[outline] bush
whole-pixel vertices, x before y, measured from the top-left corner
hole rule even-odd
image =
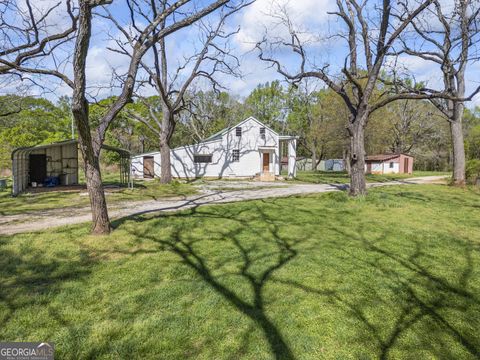
[[[476,184],[477,182],[480,178],[480,159],[473,159],[466,162],[466,179],[469,184]]]

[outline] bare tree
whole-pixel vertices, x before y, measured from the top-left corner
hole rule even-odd
[[[236,96],[232,96],[225,91],[220,92],[212,90],[206,91],[193,89],[189,91],[188,98],[185,104],[188,108],[186,112],[181,112],[179,121],[186,129],[189,140],[196,142],[200,141],[222,129],[230,127],[237,123],[239,118],[244,117],[245,109]]]
[[[328,157],[337,157],[341,154],[343,142],[346,140],[346,133],[344,125],[347,118],[344,104],[337,94],[329,89],[317,89],[318,81],[311,82],[307,78],[303,83],[298,86],[291,86],[288,90],[288,97],[287,104],[289,111],[287,118],[287,129],[300,137],[299,143],[311,156],[311,170],[316,170],[321,161]]]
[[[75,34],[77,22],[77,17],[74,13],[73,5],[71,0],[59,1],[43,8],[31,0],[26,0],[22,2],[14,0],[2,0],[0,4],[0,75],[8,75],[22,79],[21,73],[43,73],[38,64],[49,56],[54,50],[71,41]],[[55,20],[61,10],[63,17],[63,21],[59,23]],[[10,79],[2,84],[15,82]],[[17,71],[21,68],[22,72]]]
[[[111,229],[101,177],[99,159],[101,148],[105,139],[106,131],[116,116],[132,98],[138,70],[143,57],[149,49],[163,38],[177,31],[190,25],[228,3],[230,0],[222,0],[212,1],[200,8],[184,14],[179,13],[177,18],[159,30],[159,27],[166,18],[183,6],[190,2],[190,0],[178,0],[169,5],[161,11],[142,28],[136,27],[137,33],[131,45],[132,51],[131,57],[126,74],[124,74],[120,93],[99,120],[98,126],[92,128],[89,117],[89,104],[87,97],[86,61],[92,30],[93,9],[97,7],[110,4],[113,0],[79,0],[78,28],[75,40],[75,48],[73,56],[73,80],[56,68],[52,69],[27,68],[11,63],[5,65],[13,67],[16,71],[55,76],[65,82],[73,90],[72,103],[72,111],[78,132],[80,149],[83,156],[87,187],[89,194],[92,212],[92,232],[96,234],[108,234]],[[137,0],[128,0],[127,3],[130,7]],[[125,27],[123,31],[128,32]]]
[[[205,79],[212,85],[215,91],[223,87],[216,77],[217,74],[238,76],[239,61],[231,52],[227,40],[238,31],[225,31],[225,20],[252,2],[241,1],[224,7],[221,12],[217,21],[213,25],[208,21],[198,23],[200,48],[184,58],[178,65],[171,66],[177,60],[171,55],[176,55],[177,51],[173,54],[168,51],[165,38],[160,39],[158,43],[152,46],[153,62],[142,60],[141,67],[146,72],[148,80],[142,84],[154,88],[158,95],[158,101],[150,101],[139,96],[140,100],[149,110],[146,117],[134,112],[129,112],[133,117],[147,126],[158,138],[161,160],[161,183],[170,183],[172,179],[171,166],[171,141],[180,112],[185,112],[193,107],[185,105],[188,101],[188,91],[197,79]],[[178,15],[174,11],[169,17],[165,17],[158,27],[158,32],[163,30],[170,18],[174,18]],[[156,4],[151,2],[151,18],[157,16]],[[160,0],[160,11],[164,11],[168,5],[167,0]],[[120,53],[130,56],[130,51],[117,42],[121,47]],[[131,12],[144,10],[140,8],[132,7]],[[128,37],[129,43],[133,42],[131,37]],[[114,17],[109,15],[110,20]]]
[[[349,166],[350,170],[350,195],[355,196],[366,193],[365,169],[365,127],[372,112],[399,98],[406,97],[422,97],[417,94],[410,94],[392,95],[390,89],[378,95],[377,88],[388,52],[402,33],[412,22],[414,18],[432,4],[433,0],[422,1],[412,9],[405,10],[402,6],[396,6],[387,0],[380,2],[348,0],[336,0],[337,9],[334,13],[346,29],[346,34],[337,34],[349,44],[341,71],[343,76],[336,77],[329,73],[329,64],[321,67],[310,65],[307,59],[307,49],[301,39],[300,33],[295,29],[286,9],[275,15],[287,28],[290,35],[288,42],[284,39],[269,41],[265,39],[257,44],[260,59],[269,63],[281,74],[287,79],[293,82],[298,82],[305,78],[312,77],[320,79],[343,99],[350,113],[347,129],[350,140]],[[288,70],[272,53],[286,47],[290,49],[300,57],[300,68],[295,74]]]
[[[468,64],[479,59],[478,45],[480,38],[479,26],[480,16],[480,2],[476,0],[459,0],[446,4],[435,0],[433,9],[418,17],[411,23],[413,30],[413,35],[421,40],[415,41],[406,36],[401,38],[403,47],[397,54],[406,54],[418,57],[437,66],[442,75],[443,81],[443,91],[450,98],[432,98],[431,102],[444,114],[449,123],[453,152],[453,184],[460,186],[465,185],[465,156],[463,128],[464,101],[472,99],[480,90],[480,86],[467,96],[465,77]]]
[[[389,146],[391,151],[398,154],[408,154],[418,145],[434,132],[438,122],[432,121],[433,117],[443,117],[428,101],[404,100],[392,104],[391,115],[387,113],[389,126],[388,138],[390,142]]]

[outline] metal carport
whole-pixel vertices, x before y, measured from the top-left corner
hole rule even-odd
[[[13,180],[12,195],[17,195],[26,190],[31,182],[30,176],[31,166],[30,161],[31,155],[40,155],[45,157],[46,164],[45,173],[47,177],[52,176],[62,176],[63,181],[63,185],[73,185],[78,184],[78,171],[79,167],[78,152],[78,140],[67,140],[45,145],[18,148],[13,151],[11,156],[12,160],[12,170]],[[108,151],[116,151],[120,156],[120,183],[124,184],[128,184],[130,180],[130,151],[107,145],[103,145],[102,148]]]

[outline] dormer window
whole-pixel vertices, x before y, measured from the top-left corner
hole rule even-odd
[[[237,137],[241,137],[242,135],[242,128],[240,127],[236,127],[236,135]]]
[[[260,130],[260,137],[261,139],[265,139],[266,135],[265,137],[265,127],[261,127]]]

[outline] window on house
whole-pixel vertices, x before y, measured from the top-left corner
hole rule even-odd
[[[260,137],[261,139],[265,139],[265,127],[261,127],[260,130]]]
[[[212,161],[212,155],[210,154],[211,155],[197,154],[199,155],[194,155],[194,163],[211,163]]]
[[[394,162],[390,162],[389,165],[390,168],[394,168]]]
[[[236,136],[238,137],[242,136],[242,128],[240,127],[236,127]]]
[[[234,162],[238,162],[240,157],[240,153],[238,149],[234,149],[236,150],[233,150],[232,155],[232,161]]]

